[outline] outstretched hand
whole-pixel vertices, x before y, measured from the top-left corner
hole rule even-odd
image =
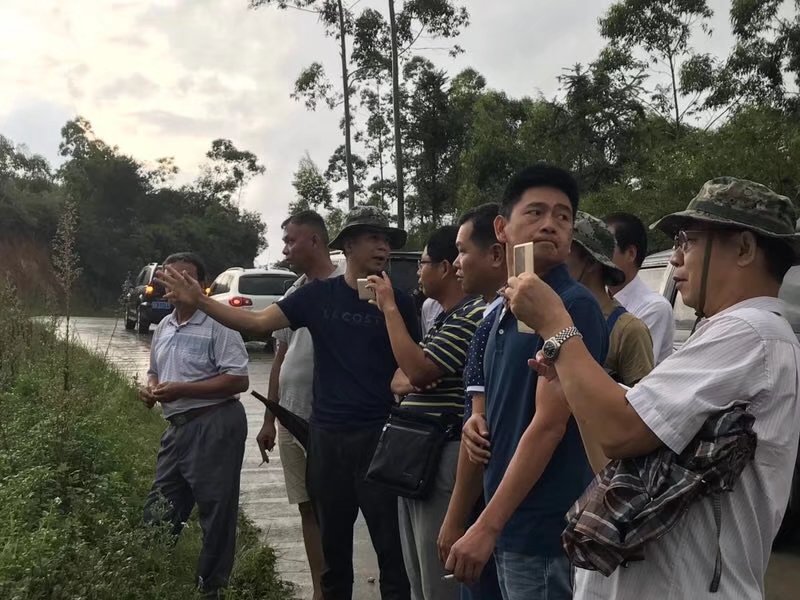
[[[168,290],[165,295],[165,299],[173,303],[179,303],[192,308],[197,308],[204,292],[198,281],[189,275],[185,271],[180,272],[168,264],[164,270],[157,271],[154,280],[162,285]]]

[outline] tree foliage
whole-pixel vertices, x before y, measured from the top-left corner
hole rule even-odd
[[[147,263],[161,260],[175,251],[196,250],[203,255],[212,274],[234,265],[251,265],[256,255],[266,246],[265,226],[257,214],[238,208],[235,201],[248,182],[264,171],[255,155],[235,147],[231,141],[222,139],[213,142],[197,181],[179,188],[165,185],[176,170],[172,159],[159,159],[152,169],[98,138],[87,119],[78,116],[63,127],[59,152],[66,160],[54,174],[44,158],[30,154],[7,139],[0,137],[0,229],[4,236],[33,237],[46,244],[53,238],[64,206],[74,206],[76,217],[74,248],[83,268],[74,286],[74,293],[81,302],[101,306],[113,305],[119,295],[120,287],[128,272],[135,272]]]

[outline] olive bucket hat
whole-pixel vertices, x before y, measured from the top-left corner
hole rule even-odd
[[[739,228],[748,230],[757,235],[783,242],[792,254],[794,265],[800,264],[800,234],[796,232],[797,212],[791,200],[785,196],[777,194],[765,186],[748,180],[725,176],[707,181],[685,210],[667,215],[651,226],[672,236],[687,223],[693,221],[704,222],[724,228]]]
[[[336,237],[329,243],[329,247],[333,249],[344,250],[344,241],[355,234],[367,231],[375,231],[385,234],[389,240],[390,247],[393,251],[401,248],[406,244],[407,234],[404,230],[390,226],[388,216],[375,206],[357,206],[348,213],[343,226]]]
[[[625,274],[612,261],[615,245],[615,239],[604,222],[597,218],[582,211],[577,211],[574,224],[573,241],[577,243],[593,258],[602,265],[606,284],[613,286],[621,285],[625,280]]]

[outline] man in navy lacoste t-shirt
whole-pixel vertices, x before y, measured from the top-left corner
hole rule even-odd
[[[381,597],[385,600],[409,600],[410,593],[401,550],[397,514],[397,496],[363,479],[393,401],[390,384],[397,367],[390,344],[383,316],[376,306],[358,298],[357,280],[383,271],[391,251],[405,245],[406,232],[389,226],[387,217],[377,209],[368,206],[356,208],[349,213],[342,231],[330,244],[331,248],[343,250],[347,260],[346,275],[309,283],[281,301],[261,311],[243,311],[209,299],[194,281],[173,270],[161,274],[162,281],[170,289],[172,296],[200,306],[209,316],[234,329],[263,333],[288,327],[309,329],[314,347],[314,381],[307,463],[307,487],[320,527],[325,565],[321,578],[323,597],[332,600],[351,599],[353,584],[353,527],[359,508],[365,517],[380,566]],[[398,308],[409,330],[418,338],[419,327],[413,302],[407,294],[395,289]]]

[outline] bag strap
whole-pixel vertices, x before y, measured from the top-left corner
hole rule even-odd
[[[721,500],[719,492],[712,495],[713,510],[717,536],[716,543],[716,556],[714,573],[712,579],[709,589],[710,594],[718,592],[721,578],[722,562],[720,541],[721,531]]]
[[[621,316],[628,311],[622,306],[618,306],[611,312],[607,320],[607,326],[609,334],[610,335],[614,328],[618,320]]]

